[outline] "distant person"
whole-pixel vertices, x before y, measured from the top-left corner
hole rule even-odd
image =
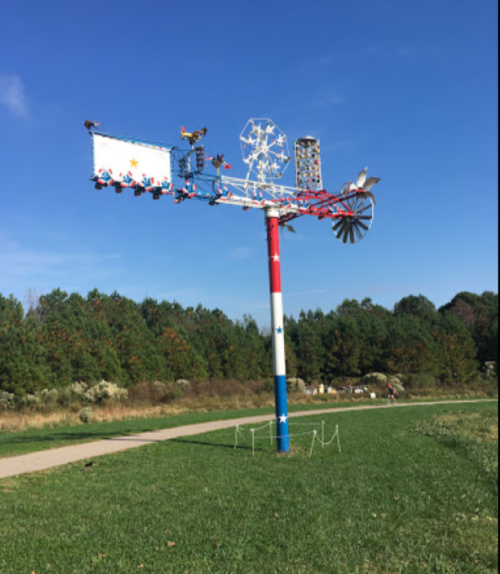
[[[388,383],[388,387],[387,404],[393,404],[395,403],[396,395],[395,390],[392,384],[390,383]]]

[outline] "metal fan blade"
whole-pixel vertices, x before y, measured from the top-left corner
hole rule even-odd
[[[358,215],[371,208],[372,206],[370,202],[366,202],[368,203],[361,209],[357,211],[357,215]]]
[[[351,243],[355,243],[354,230],[354,225],[351,225],[350,228],[350,239]]]
[[[360,240],[364,237],[363,236],[359,228],[359,222],[355,222],[354,225],[354,229],[358,238],[358,240]]]
[[[341,219],[339,220],[333,224],[332,228],[335,233],[337,234],[337,233],[340,229],[342,225],[344,220]]]
[[[373,216],[371,215],[358,215],[356,216],[358,220],[369,220],[373,219]]]
[[[342,239],[343,243],[347,243],[349,232],[350,226],[349,222],[345,221],[346,224],[343,231],[343,235]]]
[[[362,186],[365,191],[369,191],[373,186],[381,180],[381,178],[374,177],[370,177],[364,184],[363,186]]]
[[[349,200],[348,205],[350,209],[354,212],[355,212],[362,206],[363,202],[363,196],[357,192],[356,196]]]
[[[366,177],[368,169],[366,166],[358,175],[357,178],[357,185],[358,189],[363,187],[366,180]]]
[[[344,218],[342,221],[342,224],[337,234],[337,237],[342,240],[342,237],[343,235],[346,231],[346,227],[348,224],[346,220]]]
[[[339,220],[333,222],[332,227],[333,230],[337,237],[340,234],[342,229],[344,220],[343,219],[339,219]]]
[[[357,223],[360,226],[367,231],[369,230],[369,227],[367,226],[362,222],[358,220]]]

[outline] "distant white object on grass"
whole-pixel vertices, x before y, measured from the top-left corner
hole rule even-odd
[[[376,394],[375,392],[371,392],[370,394],[370,398],[372,399],[376,399],[377,397],[376,398]]]

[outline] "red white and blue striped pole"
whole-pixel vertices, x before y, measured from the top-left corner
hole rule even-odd
[[[272,338],[275,391],[277,446],[278,452],[289,453],[289,446],[288,415],[287,400],[285,354],[284,334],[280,263],[278,209],[268,208],[265,212],[266,220],[269,263],[270,289]]]

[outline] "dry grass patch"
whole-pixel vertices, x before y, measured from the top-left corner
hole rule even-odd
[[[491,420],[486,419],[478,413],[448,413],[435,417],[434,424],[444,430],[456,434],[473,436],[478,440],[483,440],[487,441],[498,442],[498,424],[491,424]]]
[[[76,424],[80,424],[78,414],[70,411],[58,411],[38,413],[36,412],[8,412],[0,414],[0,432],[13,432],[25,430],[29,428],[51,428],[59,426],[70,426]]]
[[[92,407],[95,416],[93,422],[97,423],[165,417],[185,414],[270,407],[274,407],[274,397],[269,393],[259,395],[240,397],[218,397],[188,398],[171,403],[158,405],[142,404],[110,403]],[[36,428],[56,428],[62,426],[69,426],[82,425],[78,413],[80,406],[75,408],[60,409],[48,412],[18,411],[10,411],[0,414],[0,432],[16,432]]]

